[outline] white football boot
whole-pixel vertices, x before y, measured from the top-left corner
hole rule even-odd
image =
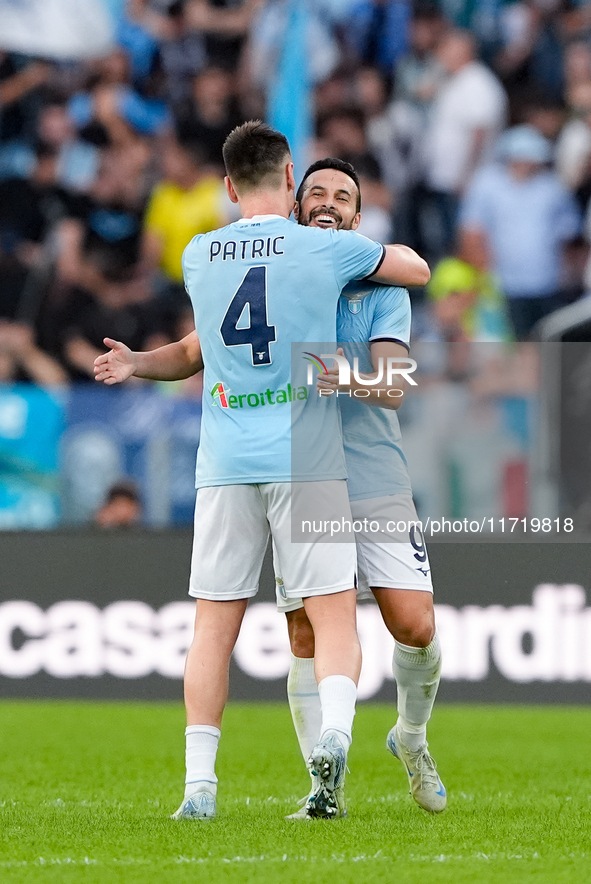
[[[308,762],[309,769],[312,775],[313,787],[304,807],[306,818],[335,819],[346,816],[346,809],[344,791],[344,783],[346,768],[346,751],[337,733],[333,731],[328,731],[322,740],[313,749]],[[304,818],[299,816],[295,818]]]
[[[170,818],[174,820],[207,820],[215,818],[216,814],[216,796],[207,787],[208,783],[201,783],[196,791],[186,796],[178,809]]]
[[[407,748],[402,741],[397,724],[388,733],[386,744],[387,748],[404,766],[408,777],[411,795],[420,807],[432,813],[438,813],[445,810],[447,802],[446,790],[437,772],[436,765],[428,750],[427,743],[414,752]]]
[[[284,818],[287,820],[310,820],[315,817],[308,813],[308,804],[314,793],[314,785],[309,795],[305,797],[298,802],[300,806],[298,810]],[[331,819],[347,817],[344,785],[335,790],[334,797],[337,807],[337,813],[332,815]]]

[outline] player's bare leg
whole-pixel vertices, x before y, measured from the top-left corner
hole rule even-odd
[[[356,629],[356,594],[354,590],[304,599],[305,610],[312,626],[315,650],[314,666],[321,712],[321,722],[318,742],[312,749],[308,761],[313,780],[312,791],[307,801],[304,813],[307,818],[316,817],[334,819],[345,815],[344,794],[344,780],[347,754],[350,744],[358,681],[361,665],[361,650]]]
[[[315,671],[318,684],[324,679],[330,676],[346,676],[357,685],[361,668],[361,649],[356,627],[356,591],[351,589],[343,592],[319,596],[312,596],[303,599],[305,611],[312,626],[315,639]]]
[[[236,642],[248,600],[244,599],[221,601],[197,599],[194,637],[187,656],[184,680],[185,701],[188,725],[209,725],[219,728],[228,693],[230,657]]]
[[[433,599],[431,592],[421,591],[371,587],[385,624],[395,640],[393,663],[393,673],[397,684],[399,723],[405,743],[413,750],[426,742],[426,726],[431,714],[439,682],[441,665],[439,644],[436,638]]]
[[[441,653],[435,629],[433,598],[430,592],[371,587],[385,623],[395,640],[393,663],[393,673],[397,686],[398,721],[388,734],[387,747],[403,764],[407,773],[413,797],[421,807],[432,812],[440,812],[446,808],[446,794],[427,746],[426,726],[432,711],[440,679],[441,665]]]
[[[314,658],[314,632],[304,606],[286,614],[287,624],[291,650],[295,657],[311,659]]]
[[[215,800],[217,788],[217,777],[215,773],[215,760],[219,741],[221,722],[228,692],[230,658],[236,641],[247,604],[247,599],[220,601],[197,599],[197,606],[194,637],[187,657],[184,682],[187,717],[186,742],[186,781],[185,796],[181,805],[174,815],[173,819],[211,819],[216,815]]]
[[[427,647],[433,639],[435,634],[435,625],[433,597],[430,592],[416,590],[408,590],[372,587],[372,591],[380,609],[385,625],[397,642],[416,648]]]

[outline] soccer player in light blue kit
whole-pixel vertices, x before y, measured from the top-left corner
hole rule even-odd
[[[118,342],[106,340],[112,351],[95,362],[95,378],[114,384],[131,375],[165,379],[188,376],[200,368],[199,338],[205,366],[202,428],[196,475],[197,494],[190,594],[198,599],[194,639],[188,654],[185,675],[185,700],[187,709],[185,798],[174,817],[178,819],[206,819],[215,816],[216,777],[215,761],[227,691],[229,662],[248,600],[256,593],[264,553],[270,532],[283,577],[286,596],[302,598],[315,635],[315,668],[322,710],[321,734],[308,760],[316,782],[310,816],[334,817],[334,791],[342,784],[351,734],[360,664],[360,650],[355,627],[355,543],[322,543],[322,534],[305,543],[291,543],[290,509],[293,497],[316,496],[350,518],[336,403],[306,396],[305,386],[292,377],[292,342],[336,341],[336,307],[341,290],[350,280],[370,276],[389,283],[402,277],[409,266],[425,282],[430,273],[421,258],[403,247],[383,247],[351,232],[342,234],[301,227],[287,220],[294,206],[295,182],[286,138],[261,123],[247,123],[232,132],[224,147],[228,193],[241,207],[244,218],[218,231],[196,237],[187,247],[183,260],[186,286],[194,306],[196,334],[152,353],[134,354]],[[308,412],[312,415],[309,472],[294,476],[291,459],[292,421],[304,421]]]
[[[398,720],[387,736],[386,746],[405,766],[413,799],[431,813],[445,810],[447,795],[427,746],[426,731],[440,679],[441,655],[435,627],[429,560],[413,503],[410,480],[403,451],[396,409],[401,401],[397,391],[379,385],[367,387],[354,382],[350,389],[339,388],[336,368],[319,377],[318,386],[326,393],[338,394],[342,416],[349,491],[353,517],[360,522],[374,520],[380,524],[380,533],[357,534],[358,574],[358,598],[375,596],[386,626],[395,639],[393,674],[397,684]],[[357,355],[361,371],[371,379],[379,358],[407,356],[410,337],[411,311],[408,293],[405,289],[355,282],[346,287],[338,303],[337,336],[351,365]],[[319,160],[308,169],[298,190],[296,211],[300,224],[336,229],[355,229],[360,221],[360,186],[353,166],[338,159]],[[288,698],[301,750],[306,759],[320,731],[320,714],[314,668],[314,635],[302,604],[282,593],[281,574],[277,594],[278,609],[287,615],[292,654],[288,685]],[[340,787],[335,793],[338,816],[346,813],[344,790]],[[400,525],[405,530],[394,533],[385,530],[387,523]],[[305,806],[289,818],[307,818]]]

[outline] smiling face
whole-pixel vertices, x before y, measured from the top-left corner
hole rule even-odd
[[[360,215],[357,208],[359,195],[355,182],[344,172],[329,168],[315,171],[305,181],[301,203],[296,204],[295,214],[299,224],[306,226],[313,226],[328,229],[356,229],[360,221]]]

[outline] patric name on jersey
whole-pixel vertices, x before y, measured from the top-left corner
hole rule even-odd
[[[257,238],[252,240],[228,241],[222,242],[214,240],[210,243],[209,258],[210,263],[221,256],[221,261],[241,259],[242,260],[282,255],[284,251],[280,246],[280,241],[285,240],[284,235],[275,237]]]

